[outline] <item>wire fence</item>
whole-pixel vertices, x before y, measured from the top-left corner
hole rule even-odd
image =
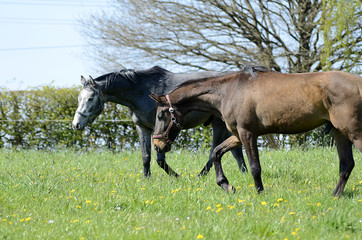
[[[43,119],[26,120],[20,120],[22,119],[16,120],[1,120],[0,118],[0,122],[41,122],[39,123],[48,122],[71,122],[74,120],[51,120],[47,119],[41,120]],[[100,120],[96,120],[99,122],[118,122],[133,123],[133,121],[131,120],[124,119],[120,120],[104,119]]]

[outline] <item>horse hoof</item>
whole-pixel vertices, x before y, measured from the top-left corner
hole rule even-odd
[[[227,193],[235,193],[236,190],[234,186],[230,185],[228,185],[227,190],[226,188]]]

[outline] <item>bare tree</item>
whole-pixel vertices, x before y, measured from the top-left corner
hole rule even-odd
[[[329,58],[330,69],[359,69],[362,64],[361,56],[362,36],[361,21],[362,23],[360,0],[339,0],[348,2],[353,5],[351,13],[355,18],[335,37],[331,35],[323,35],[323,30],[334,31],[333,25],[328,28],[322,26],[332,17],[324,12],[332,12],[334,0],[219,0],[119,0],[115,2],[113,11],[89,18],[82,21],[82,31],[92,46],[95,54],[105,65],[114,66],[143,61],[162,61],[185,67],[187,69],[193,68],[205,70],[228,70],[241,68],[244,64],[260,64],[273,68],[277,71],[290,72],[305,72],[322,70]],[[330,53],[327,57],[323,50],[327,41],[338,48],[338,52],[333,48],[334,55]],[[349,57],[355,59],[347,65],[343,63],[346,52],[350,53]],[[348,44],[337,44],[345,40]],[[324,60],[320,61],[323,54]]]
[[[173,71],[197,69],[204,70],[237,70],[248,64],[260,64],[282,72],[307,72],[336,69],[350,71],[358,74],[362,73],[362,13],[360,0],[200,0],[116,0],[112,12],[105,12],[101,15],[95,15],[83,20],[81,30],[92,47],[92,56],[104,71],[129,64],[134,68],[157,63]],[[321,129],[316,132],[294,136],[296,144],[301,145],[307,142],[314,142],[322,145],[329,141]],[[279,145],[270,136],[268,145]]]

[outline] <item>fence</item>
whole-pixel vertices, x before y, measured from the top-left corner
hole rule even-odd
[[[42,88],[25,91],[6,91],[4,90],[0,92],[0,147],[10,147],[44,149],[49,149],[61,147],[90,148],[102,148],[117,149],[138,147],[138,137],[133,122],[131,121],[126,107],[111,103],[107,103],[103,111],[97,118],[95,122],[83,132],[75,131],[71,128],[71,123],[78,104],[77,99],[80,88],[65,88],[59,89],[52,87],[44,87]],[[207,127],[202,127],[182,132],[177,142],[178,147],[185,146],[191,142],[190,148],[198,148],[207,146],[210,141],[211,130]]]
[[[0,91],[0,147],[10,147],[44,149],[51,149],[60,147],[89,148],[106,148],[114,150],[118,149],[138,147],[139,143],[138,136],[133,123],[130,118],[126,107],[111,103],[107,103],[103,111],[92,125],[83,132],[72,130],[71,123],[78,104],[77,99],[80,88],[56,88],[47,86],[42,88],[24,91]],[[322,126],[316,130],[305,134],[286,136],[281,135],[277,137],[263,137],[259,143],[261,146],[286,147],[316,145],[326,146],[332,144],[332,139],[330,135],[324,133]],[[197,128],[182,131],[175,144],[175,148],[180,147],[185,147],[191,149],[196,149],[208,147],[210,145],[212,132],[210,127],[201,126]]]

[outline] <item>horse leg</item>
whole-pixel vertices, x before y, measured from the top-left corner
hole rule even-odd
[[[233,135],[227,139],[215,148],[212,154],[212,157],[215,168],[216,176],[216,180],[218,185],[228,192],[235,192],[235,188],[231,185],[229,185],[229,183],[223,172],[223,171],[221,163],[221,159],[224,154],[231,149],[232,149],[241,145],[241,143],[236,136]]]
[[[179,176],[171,167],[169,167],[165,160],[165,154],[161,154],[157,153],[157,157],[156,159],[158,164],[161,168],[165,170],[168,175],[176,177],[180,177]]]
[[[230,132],[226,130],[226,126],[224,122],[220,119],[216,118],[214,118],[212,122],[213,137],[212,141],[212,145],[209,156],[209,159],[205,166],[201,171],[199,175],[200,176],[206,176],[209,171],[213,165],[212,154],[216,146],[220,144],[229,137],[232,136]],[[238,147],[240,148],[235,148],[231,150],[232,153],[237,162],[239,168],[241,172],[243,172],[247,171],[242,151],[242,147]]]
[[[142,157],[144,171],[144,175],[147,179],[148,178],[151,176],[150,164],[151,160],[151,137],[152,131],[148,130],[148,129],[138,125],[136,125],[136,130],[139,136],[140,144],[141,145]]]
[[[333,135],[334,133],[334,137],[339,157],[340,164],[339,175],[339,180],[336,187],[334,191],[334,196],[339,197],[342,193],[344,189],[350,175],[355,164],[354,162],[352,150],[352,143],[348,138],[341,134],[341,132],[335,129]]]
[[[239,134],[245,150],[248,158],[250,170],[254,180],[256,190],[259,192],[263,191],[264,189],[261,177],[261,169],[257,145],[257,136],[253,136],[255,135],[249,131],[243,129],[243,130],[239,131]]]
[[[151,140],[152,130],[150,130],[142,126],[136,125],[136,129],[139,136],[141,146],[142,154],[142,158],[144,170],[144,176],[146,177],[150,177],[151,175],[150,167],[151,157]],[[178,177],[179,175],[171,169],[168,165],[165,160],[165,154],[157,154],[157,159],[156,159],[159,166],[166,171],[166,173],[172,176]]]

